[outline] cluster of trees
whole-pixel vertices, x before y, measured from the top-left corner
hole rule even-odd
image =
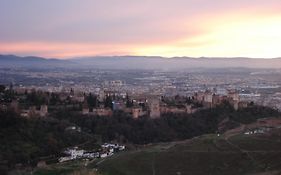
[[[7,87],[3,85],[0,85],[0,102],[8,103],[12,101],[15,97],[15,93],[12,89],[12,87],[11,85],[9,89],[5,88]]]
[[[13,168],[16,164],[29,165],[35,165],[41,157],[52,155],[58,155],[63,148],[70,146],[76,145],[87,141],[91,138],[89,136],[81,133],[76,132],[68,132],[64,129],[69,126],[69,122],[65,121],[61,121],[54,119],[49,119],[45,120],[41,119],[27,119],[20,117],[12,111],[0,111],[0,174],[5,174],[6,171]]]
[[[3,93],[5,91],[6,87],[4,85],[0,85],[0,93]]]
[[[48,95],[50,94],[46,93],[33,91],[30,93],[25,93],[26,97],[26,99],[22,102],[28,105],[32,105],[39,106],[45,104],[49,103],[48,102]]]
[[[270,108],[258,106],[253,106],[243,109],[237,111],[232,108],[232,106],[226,103],[218,107],[199,111],[193,114],[174,114],[172,113],[163,115],[160,119],[151,119],[148,117],[144,117],[137,119],[133,119],[130,115],[120,112],[115,112],[112,117],[82,117],[78,114],[73,113],[66,111],[60,111],[53,116],[61,120],[66,119],[82,127],[90,133],[101,136],[104,141],[111,141],[115,140],[119,142],[127,142],[137,144],[145,144],[155,142],[161,142],[187,139],[196,136],[208,133],[215,133],[219,131],[219,125],[225,118],[236,123],[241,123],[245,124],[253,122],[260,118],[281,116],[279,112]]]

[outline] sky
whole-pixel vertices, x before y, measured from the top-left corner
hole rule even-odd
[[[39,56],[53,58],[66,58],[90,56],[104,56],[125,55],[173,57],[178,56],[201,57],[243,57],[268,58],[281,57],[281,0],[275,0],[149,0],[23,0],[0,0],[0,54],[14,54],[22,56]]]

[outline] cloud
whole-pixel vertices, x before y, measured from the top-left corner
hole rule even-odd
[[[225,54],[227,56],[244,55],[255,55],[251,53],[265,46],[260,43],[279,44],[276,39],[270,39],[265,35],[261,41],[258,32],[250,38],[255,41],[257,47],[253,49],[252,42],[246,42],[241,39],[249,36],[240,31],[237,37],[232,37],[235,30],[243,30],[243,26],[247,27],[247,32],[268,24],[272,28],[279,25],[279,21],[255,23],[252,27],[245,24],[258,20],[263,17],[268,18],[280,16],[281,2],[276,0],[254,0],[238,0],[234,1],[224,0],[216,0],[212,1],[206,0],[145,0],[141,1],[123,0],[81,0],[31,0],[27,1],[17,0],[10,1],[4,0],[0,3],[0,21],[1,25],[0,36],[0,53],[12,53],[48,56],[55,57],[67,57],[88,55],[120,55],[124,54],[176,56],[199,56],[203,55],[208,56]],[[245,48],[233,49],[234,42],[228,40],[234,40],[238,45]],[[272,30],[264,29],[258,31],[266,34]],[[262,49],[278,55],[277,51],[269,49]],[[258,52],[261,56],[266,54]],[[250,44],[246,48],[245,43]],[[267,54],[268,57],[274,54]],[[278,32],[274,31],[279,37]]]
[[[68,58],[76,57],[81,56],[106,55],[124,55],[131,54],[131,53],[127,51],[131,49],[129,45],[99,45],[92,43],[86,43],[88,44],[82,43],[65,43],[43,42],[17,42],[13,43],[12,42],[8,43],[0,43],[0,52],[6,54],[12,53],[26,56],[31,55],[35,55],[47,57]]]

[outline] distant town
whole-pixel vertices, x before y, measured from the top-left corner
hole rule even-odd
[[[141,100],[154,98],[167,97],[167,98],[176,96],[185,97],[193,97],[196,92],[198,96],[206,92],[220,96],[227,96],[230,90],[234,90],[238,93],[240,101],[254,102],[256,104],[270,107],[281,110],[281,71],[273,69],[272,70],[264,69],[238,69],[240,68],[226,70],[222,69],[204,69],[199,72],[195,70],[180,71],[178,72],[141,70],[110,70],[70,69],[40,69],[8,68],[0,70],[0,83],[7,87],[13,84],[13,90],[20,94],[33,91],[53,93],[59,96],[60,100],[65,100],[68,96],[73,101],[84,102],[86,96],[90,94],[102,102],[106,96],[115,96],[116,98],[112,99],[115,104],[114,106],[118,108],[120,100],[128,96],[133,100]],[[101,103],[94,107],[102,107]],[[214,99],[218,98],[214,96]],[[202,101],[202,99],[197,100]]]

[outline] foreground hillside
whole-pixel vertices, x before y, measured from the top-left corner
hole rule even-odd
[[[201,175],[210,174],[214,175],[219,174],[235,175],[239,174],[256,175],[276,175],[281,173],[281,119],[275,118],[263,119],[251,124],[232,130],[221,135],[210,134],[183,141],[165,143],[151,144],[129,151],[117,154],[109,158],[92,160],[80,160],[72,162],[54,164],[44,168],[35,169],[32,174],[39,175],[63,174],[78,175],[168,175]]]
[[[178,175],[193,174],[191,175],[220,174],[236,175],[239,174],[281,174],[281,129],[274,129],[262,134],[255,134],[247,135],[242,132],[230,136],[228,135],[207,135],[181,142],[175,142],[164,144],[158,144],[139,150],[129,152],[115,156],[102,162],[97,165],[98,170],[103,174],[110,175],[147,175],[151,174],[172,175]]]
[[[48,118],[42,119],[36,118],[25,119],[12,112],[7,111],[0,113],[1,134],[0,171],[2,175],[11,170],[22,171],[31,171],[35,174],[67,174],[82,170],[97,173],[94,169],[98,169],[98,173],[107,174],[159,174],[159,172],[163,174],[186,174],[191,171],[195,174],[206,174],[206,169],[214,174],[223,171],[237,173],[266,171],[273,167],[267,162],[260,167],[255,163],[266,159],[275,161],[275,157],[269,157],[275,155],[279,156],[280,142],[280,136],[278,132],[269,134],[274,131],[270,127],[278,128],[281,124],[280,118],[273,118],[281,115],[278,111],[266,107],[252,106],[236,111],[226,103],[216,108],[201,110],[191,115],[176,115],[170,114],[157,119],[144,118],[134,119],[121,113],[116,113],[111,117],[82,117],[78,114],[65,110],[50,114]],[[121,142],[133,147],[126,153],[119,153],[111,159],[84,160],[73,161],[66,164],[56,163],[63,149],[99,140],[103,142]],[[256,139],[256,135],[245,135],[246,129],[265,128],[266,133],[262,133],[260,138]],[[81,132],[70,132],[66,129],[70,126],[81,126]],[[42,161],[46,162],[45,169],[35,169],[36,165],[40,167]],[[251,148],[258,145],[263,145],[257,150]],[[198,136],[210,133],[214,134],[202,137]],[[219,136],[214,133],[226,133]],[[252,157],[257,155],[257,160]],[[246,148],[240,148],[246,144]],[[181,141],[193,138],[192,140]],[[158,144],[165,141],[165,144]],[[250,156],[247,154],[255,154]]]

